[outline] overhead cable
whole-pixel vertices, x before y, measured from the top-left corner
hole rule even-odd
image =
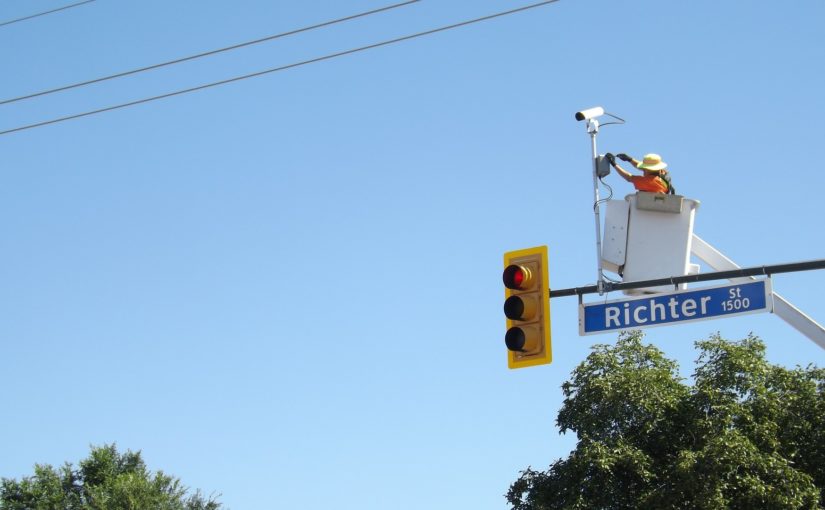
[[[135,69],[76,83],[0,101],[0,105],[16,102],[68,90],[101,82],[181,63],[269,41],[353,20],[419,2],[420,0],[409,0],[404,2],[391,5],[317,24],[229,46],[140,68]]]
[[[0,27],[24,21],[43,16],[76,7],[96,1],[97,0],[85,0],[80,2],[68,5],[62,7],[39,13],[3,22],[0,22]]]
[[[554,3],[560,0],[547,0],[541,2],[461,22],[360,47],[286,65],[232,78],[160,95],[72,115],[0,131],[0,135],[3,135],[71,120],[146,103],[168,98],[264,75],[336,58],[438,33],[524,11]]]

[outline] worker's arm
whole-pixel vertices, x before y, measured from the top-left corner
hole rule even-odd
[[[632,180],[633,175],[628,172],[619,166],[614,162],[612,164],[613,167],[620,176],[624,179],[629,182],[633,181]]]
[[[629,162],[635,167],[638,168],[638,165],[641,164],[641,161],[637,160],[631,156],[628,155],[623,153],[621,153],[615,156],[624,161]]]

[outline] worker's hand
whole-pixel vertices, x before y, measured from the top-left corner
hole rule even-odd
[[[628,162],[632,162],[630,161],[634,158],[623,153],[619,153],[621,154],[617,154],[617,157],[623,161]]]
[[[605,156],[607,160],[611,165],[615,165],[616,164],[614,155],[610,153],[605,154]]]

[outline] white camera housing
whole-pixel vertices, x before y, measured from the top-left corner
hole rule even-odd
[[[595,107],[576,112],[575,117],[577,121],[588,120],[601,116],[605,113],[603,107]]]

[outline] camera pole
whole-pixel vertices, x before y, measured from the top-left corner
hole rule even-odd
[[[599,295],[605,294],[605,283],[603,275],[601,238],[600,225],[600,202],[597,171],[598,163],[598,158],[596,140],[599,128],[599,122],[595,119],[591,118],[587,120],[586,128],[591,140],[593,175],[593,181],[594,197],[593,208],[595,219],[597,267],[597,276],[596,285]]]

